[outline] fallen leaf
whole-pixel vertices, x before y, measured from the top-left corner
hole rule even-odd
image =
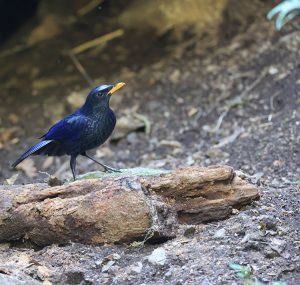
[[[37,170],[35,166],[34,167],[34,163],[33,159],[29,158],[28,158],[25,160],[17,166],[17,169],[19,169],[25,172],[26,175],[31,178],[37,176]]]
[[[4,268],[0,268],[0,273],[8,275],[9,275],[13,272],[11,270]]]
[[[47,169],[53,164],[54,158],[50,156],[51,157],[47,157],[44,161],[42,167],[43,169]]]
[[[192,107],[188,112],[188,116],[191,117],[197,113],[198,112],[198,108]]]
[[[11,140],[18,129],[17,127],[13,127],[9,128],[0,128],[0,142],[2,142],[4,144]]]
[[[109,262],[103,266],[101,272],[107,272],[111,267],[112,266],[115,264],[115,261],[109,260],[111,261],[107,261]]]
[[[25,253],[21,253],[18,258],[18,263],[19,265],[24,267],[25,268],[31,265],[31,257]]]
[[[32,31],[28,38],[27,42],[29,45],[33,45],[43,41],[48,40],[58,35],[62,32],[62,21],[56,16],[51,14],[46,16],[43,20],[41,24],[34,29]]]
[[[15,144],[19,142],[19,138],[15,137],[16,136],[16,132],[20,129],[17,127],[13,127],[9,128],[0,128],[0,149],[3,149],[7,147],[12,144]]]
[[[6,250],[10,248],[11,246],[11,244],[9,243],[0,243],[0,252],[2,250]]]
[[[37,274],[41,280],[44,280],[50,277],[51,273],[51,271],[48,267],[44,266],[38,266],[37,269]]]
[[[101,149],[97,149],[95,157],[96,156],[98,158],[108,157],[112,157],[114,153],[113,152],[109,147],[102,147]]]
[[[128,134],[135,131],[142,129],[146,129],[146,126],[147,122],[145,121],[145,117],[144,115],[142,120],[141,116],[143,115],[139,115],[139,118],[137,118],[137,114],[128,114],[118,119],[115,130],[111,138],[111,140],[119,140],[124,137]]]
[[[14,138],[10,141],[10,144],[17,144],[20,140],[20,139],[16,137]]]
[[[145,131],[146,134],[150,134],[151,130],[151,123],[148,118],[147,116],[141,114],[135,113],[134,112],[134,117],[143,122],[144,123]]]
[[[161,146],[163,146],[175,148],[182,148],[182,144],[178,141],[174,140],[162,140],[160,143]]]
[[[79,91],[74,91],[67,97],[67,101],[69,105],[73,108],[78,108],[82,106],[85,101],[87,95],[89,91],[88,89],[84,89]]]
[[[116,253],[112,253],[114,254],[111,254],[105,257],[105,260],[118,260],[122,257],[118,254]]]
[[[6,178],[6,183],[9,185],[13,185],[17,179],[19,175],[18,173],[13,175],[9,178],[7,180]]]
[[[8,120],[13,124],[17,124],[19,122],[19,118],[16,114],[12,113],[8,115]]]
[[[276,168],[282,168],[284,166],[285,162],[282,160],[274,160],[273,162],[273,166]]]
[[[180,70],[176,69],[175,68],[171,74],[170,73],[169,79],[172,83],[176,83],[175,84],[179,82],[181,75],[181,74]]]
[[[53,78],[41,78],[33,81],[31,86],[32,90],[36,90],[39,91],[44,89],[53,87],[57,86],[57,80],[56,80]],[[37,95],[40,93],[33,93],[33,95]]]
[[[233,134],[230,135],[220,140],[220,142],[216,145],[213,147],[217,148],[221,148],[227,145],[228,144],[232,143],[244,132],[244,128],[242,127],[237,129],[236,129]]]

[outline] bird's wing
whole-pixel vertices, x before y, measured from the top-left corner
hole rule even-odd
[[[11,166],[12,168],[16,168],[15,167],[29,156],[33,154],[38,154],[43,152],[44,148],[50,145],[53,141],[51,140],[43,140],[31,147],[16,160]]]
[[[91,120],[85,116],[73,114],[63,119],[51,127],[49,130],[43,137],[46,140],[54,140],[58,141],[71,140],[73,141],[81,138],[81,137],[91,124]]]

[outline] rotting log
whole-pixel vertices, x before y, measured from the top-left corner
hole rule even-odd
[[[111,174],[93,173],[82,176],[80,180],[65,185],[52,187],[44,184],[14,185],[10,186],[4,185],[0,186],[0,242],[19,240],[28,240],[40,246],[56,243],[64,243],[70,241],[94,244],[130,242],[144,237],[149,229],[153,229],[156,235],[162,237],[169,237],[174,235],[174,230],[179,223],[196,224],[225,218],[232,212],[232,208],[239,208],[259,197],[257,188],[236,176],[232,168],[228,166],[214,166],[209,168],[193,167],[179,169],[167,172],[158,170],[138,168]]]

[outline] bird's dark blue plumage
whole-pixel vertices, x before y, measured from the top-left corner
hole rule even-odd
[[[74,180],[76,179],[75,171],[76,163],[76,156],[81,155],[86,156],[104,167],[105,171],[113,171],[115,170],[96,161],[87,155],[85,151],[99,146],[105,142],[111,134],[114,129],[116,122],[116,118],[114,113],[109,106],[109,101],[112,94],[126,84],[122,83],[119,83],[114,85],[102,85],[94,88],[89,94],[83,106],[71,114],[61,120],[51,127],[48,132],[41,137],[41,141],[27,150],[23,155],[12,164],[12,167],[15,167],[30,155],[38,155],[59,156],[67,154],[71,156],[70,164]]]

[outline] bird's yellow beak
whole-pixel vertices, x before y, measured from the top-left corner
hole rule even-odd
[[[108,94],[112,94],[127,84],[124,83],[122,82],[115,84],[113,88],[108,92]]]

